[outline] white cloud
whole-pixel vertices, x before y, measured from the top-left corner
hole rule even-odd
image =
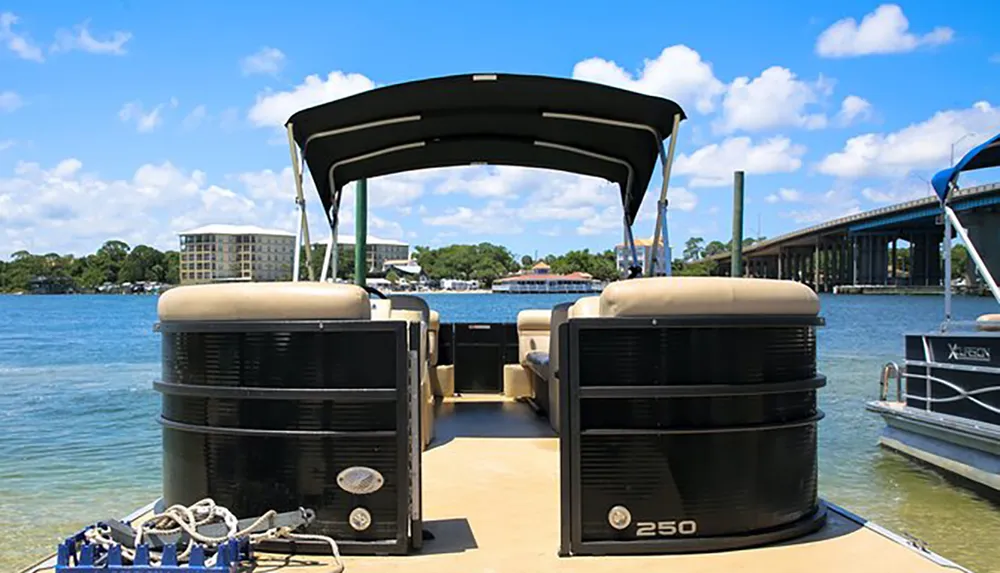
[[[304,82],[289,91],[266,91],[257,95],[256,102],[249,111],[248,118],[255,126],[268,127],[280,127],[296,112],[306,108],[366,91],[375,87],[374,82],[361,74],[335,71],[328,74],[325,80],[318,75],[311,75],[305,78]]]
[[[27,35],[18,33],[13,30],[14,25],[18,23],[19,19],[15,14],[8,12],[4,12],[0,14],[0,42],[4,43],[8,49],[22,59],[40,62],[44,62],[44,57],[42,51]]]
[[[871,187],[866,187],[862,189],[861,194],[865,199],[871,202],[881,204],[895,204],[934,195],[928,183],[924,182],[917,182],[910,179],[903,180],[898,180],[877,188]]]
[[[6,139],[4,140],[0,140],[0,151],[5,151],[13,147],[16,143],[16,141],[12,139]]]
[[[609,206],[601,211],[586,219],[577,227],[576,232],[580,235],[597,235],[607,233],[616,230],[623,230],[624,224],[620,207]]]
[[[871,118],[872,114],[872,105],[866,100],[858,96],[852,95],[848,95],[842,102],[840,110],[837,116],[837,123],[844,126],[852,124],[856,120],[864,121]]]
[[[818,165],[819,172],[829,175],[848,178],[871,176],[899,177],[918,169],[936,169],[946,166],[949,160],[952,144],[968,133],[979,133],[974,137],[967,137],[955,146],[956,159],[1000,128],[1000,110],[981,100],[968,109],[940,111],[929,119],[888,134],[870,133],[850,138],[842,151],[827,155]]]
[[[657,58],[644,60],[642,69],[636,74],[627,71],[614,62],[595,57],[579,62],[573,67],[573,78],[601,83],[652,95],[657,95],[673,99],[684,105],[692,105],[703,114],[712,112],[715,108],[717,98],[725,91],[724,84],[715,77],[711,64],[703,60],[698,52],[684,45],[674,45],[664,49]]]
[[[162,117],[161,113],[166,104],[160,104],[147,112],[141,103],[137,101],[125,103],[119,111],[118,116],[121,121],[127,123],[135,123],[137,131],[141,133],[146,133],[154,130],[162,124]],[[176,107],[175,100],[171,100],[171,107]]]
[[[448,209],[440,215],[425,216],[422,220],[425,225],[437,227],[455,227],[477,236],[521,233],[523,228],[518,221],[515,210],[501,201],[491,201],[483,208],[472,208],[464,206]]]
[[[265,46],[255,53],[245,57],[241,60],[240,65],[243,75],[249,75],[258,74],[275,75],[279,73],[283,67],[285,62],[285,54],[279,49]]]
[[[207,115],[207,110],[205,105],[197,105],[182,121],[182,128],[188,130],[192,130],[197,128],[203,122]]]
[[[996,64],[1000,64],[1000,52],[989,57],[989,62],[992,63]]]
[[[900,7],[895,4],[882,4],[873,12],[865,15],[860,24],[854,19],[850,17],[839,20],[821,33],[816,44],[816,53],[821,56],[835,58],[866,55],[910,52],[921,46],[931,46],[945,44],[953,39],[954,31],[947,27],[936,27],[930,32],[919,36],[909,32],[909,22]]]
[[[56,38],[54,43],[50,48],[50,53],[65,52],[77,50],[93,54],[106,55],[123,55],[127,53],[125,45],[132,37],[131,32],[117,31],[111,33],[110,37],[100,40],[94,37],[88,29],[89,21],[75,26],[73,30],[60,30],[56,32]]]
[[[19,162],[11,175],[0,175],[0,228],[8,231],[6,241],[0,242],[0,258],[23,248],[36,252],[71,252],[79,254],[91,252],[108,238],[119,238],[131,244],[144,243],[163,248],[177,248],[176,233],[184,227],[214,222],[227,223],[249,223],[275,227],[278,222],[271,213],[253,210],[253,199],[210,183],[201,171],[184,171],[169,163],[142,165],[128,179],[107,179],[87,170],[77,158],[68,158],[48,168],[35,163]],[[294,220],[289,218],[280,226],[290,228]]]
[[[690,191],[683,187],[671,187],[668,191],[669,209],[674,209],[686,212],[691,212],[697,207],[698,201],[698,196]]]
[[[852,193],[850,188],[846,186],[837,186],[823,193],[799,193],[796,204],[804,204],[803,208],[789,211],[781,212],[780,216],[790,219],[799,225],[811,225],[861,212],[860,202]]]
[[[781,201],[788,202],[799,202],[803,200],[803,193],[795,189],[784,188],[780,188],[777,193],[771,194],[766,197],[765,202],[773,204]]]
[[[720,144],[716,143],[705,146],[688,155],[679,154],[675,163],[675,173],[679,175],[691,175],[689,186],[696,187],[724,186],[732,184],[734,171],[742,170],[749,174],[789,173],[798,170],[802,163],[801,158],[806,150],[804,146],[793,144],[787,137],[779,136],[770,138],[758,144],[754,144],[750,137],[729,137]]]
[[[525,180],[531,178],[530,170],[515,167],[501,166],[491,166],[481,169],[449,169],[439,171],[448,175],[442,181],[434,187],[434,194],[445,194],[464,193],[474,197],[489,198],[505,198],[512,199],[517,197],[517,187],[521,186]]]
[[[723,115],[712,124],[717,132],[728,133],[741,129],[751,131],[789,126],[817,129],[827,126],[827,117],[822,113],[812,113],[806,109],[821,102],[822,97],[829,94],[832,84],[821,77],[814,82],[800,81],[789,69],[773,65],[752,80],[748,77],[738,77],[729,86],[722,104]]]
[[[23,105],[23,99],[15,92],[8,90],[0,92],[0,112],[11,112],[19,108]]]

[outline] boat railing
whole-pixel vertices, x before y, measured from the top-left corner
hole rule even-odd
[[[894,377],[896,382],[896,391],[895,402],[902,402],[904,398],[903,389],[903,374],[899,366],[894,362],[888,362],[883,367],[880,379],[880,388],[879,399],[882,401],[888,401],[890,379]]]

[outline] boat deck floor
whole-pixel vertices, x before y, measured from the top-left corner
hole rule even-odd
[[[374,572],[440,573],[533,572],[562,571],[580,573],[667,571],[673,573],[746,572],[877,573],[900,572],[919,573],[943,570],[947,568],[831,507],[827,526],[811,536],[778,546],[705,554],[647,556],[559,557],[559,444],[551,429],[527,405],[496,397],[470,396],[439,403],[435,440],[423,456],[423,503],[425,528],[434,534],[418,554],[404,556],[344,557],[347,573]],[[318,573],[326,568],[313,557],[260,556],[260,569],[274,572]]]
[[[494,397],[468,397],[439,403],[435,440],[423,456],[423,505],[425,528],[433,533],[420,552],[405,556],[345,556],[346,573],[381,572],[434,573],[564,572],[584,573],[666,571],[673,573],[744,572],[786,573],[808,571],[812,573],[920,573],[962,569],[908,546],[832,505],[826,527],[810,536],[775,546],[705,554],[643,556],[559,557],[559,469],[558,440],[546,423],[525,404]],[[258,554],[257,572],[290,573],[328,573],[333,560],[322,556]]]

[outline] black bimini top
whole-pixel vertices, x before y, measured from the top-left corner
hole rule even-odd
[[[684,111],[673,101],[584,81],[540,76],[501,74],[470,74],[423,80],[383,87],[297,112],[288,120],[328,214],[334,194],[351,181],[426,168],[487,164],[545,168],[604,178],[619,185],[629,225],[635,218],[665,139],[672,133],[675,115],[684,120]]]

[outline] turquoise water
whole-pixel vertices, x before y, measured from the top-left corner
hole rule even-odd
[[[151,329],[156,317],[154,296],[70,296],[56,297],[0,296],[0,512],[4,534],[0,538],[0,571],[11,571],[52,550],[61,537],[98,518],[121,515],[158,496],[160,481],[159,397],[150,387],[159,374],[159,338]],[[820,476],[823,496],[896,531],[915,535],[945,556],[976,571],[1000,571],[1000,512],[997,507],[876,446],[881,419],[864,411],[863,404],[876,396],[879,368],[888,360],[901,360],[903,332],[930,330],[939,324],[943,302],[939,297],[823,296],[827,326],[819,332],[820,369],[830,379],[819,400],[827,416],[821,423]],[[520,309],[546,307],[576,297],[553,295],[447,295],[426,296],[445,321],[512,321]],[[956,297],[955,316],[966,321],[997,308],[991,299]]]

